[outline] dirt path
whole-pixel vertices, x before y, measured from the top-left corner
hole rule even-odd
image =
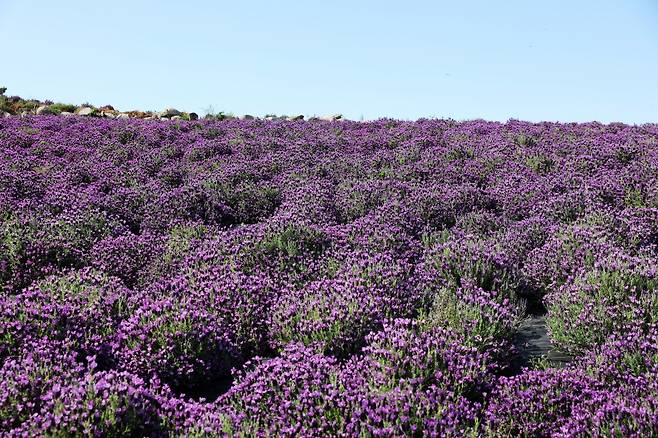
[[[552,344],[548,335],[545,315],[531,315],[520,325],[515,342],[520,354],[517,363],[514,364],[514,369],[519,372],[524,367],[531,367],[532,361],[544,357],[555,367],[562,367],[571,361],[571,357],[555,348]]]

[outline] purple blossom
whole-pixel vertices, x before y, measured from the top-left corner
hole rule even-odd
[[[33,116],[0,118],[0,436],[165,436],[653,436],[658,434],[658,279],[658,125],[576,124],[436,120],[352,122],[238,120],[177,122],[73,117]],[[520,368],[515,344],[522,319],[543,312],[552,345],[572,353],[574,361],[562,368],[548,360]]]

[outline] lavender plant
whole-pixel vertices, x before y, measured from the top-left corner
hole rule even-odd
[[[658,125],[577,124],[435,120],[352,122],[217,119],[166,121],[124,120],[96,117],[29,116],[0,118],[0,435],[9,436],[653,436],[658,434],[657,365]],[[561,368],[549,360],[535,369],[517,364],[517,336],[525,317],[539,315],[547,322],[550,348],[567,350],[575,360]]]

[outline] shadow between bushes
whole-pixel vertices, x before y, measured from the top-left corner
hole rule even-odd
[[[541,298],[536,295],[526,296],[526,317],[519,327],[513,342],[517,352],[511,363],[509,369],[503,375],[512,376],[520,374],[526,369],[536,368],[538,362],[551,367],[560,368],[565,366],[572,360],[571,356],[561,351],[552,343],[548,333],[547,320],[547,310]]]

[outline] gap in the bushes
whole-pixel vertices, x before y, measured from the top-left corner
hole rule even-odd
[[[526,297],[526,319],[521,323],[514,339],[514,344],[517,350],[517,354],[506,374],[509,375],[517,375],[522,373],[524,368],[536,368],[538,362],[546,364],[552,367],[561,368],[568,364],[573,359],[569,355],[556,349],[551,340],[548,334],[546,321],[547,309],[540,295],[533,294]]]
[[[178,394],[197,401],[203,399],[209,403],[215,402],[218,398],[229,391],[233,385],[234,379],[232,375],[225,376],[227,375],[213,378],[201,385],[193,387],[171,388]]]

